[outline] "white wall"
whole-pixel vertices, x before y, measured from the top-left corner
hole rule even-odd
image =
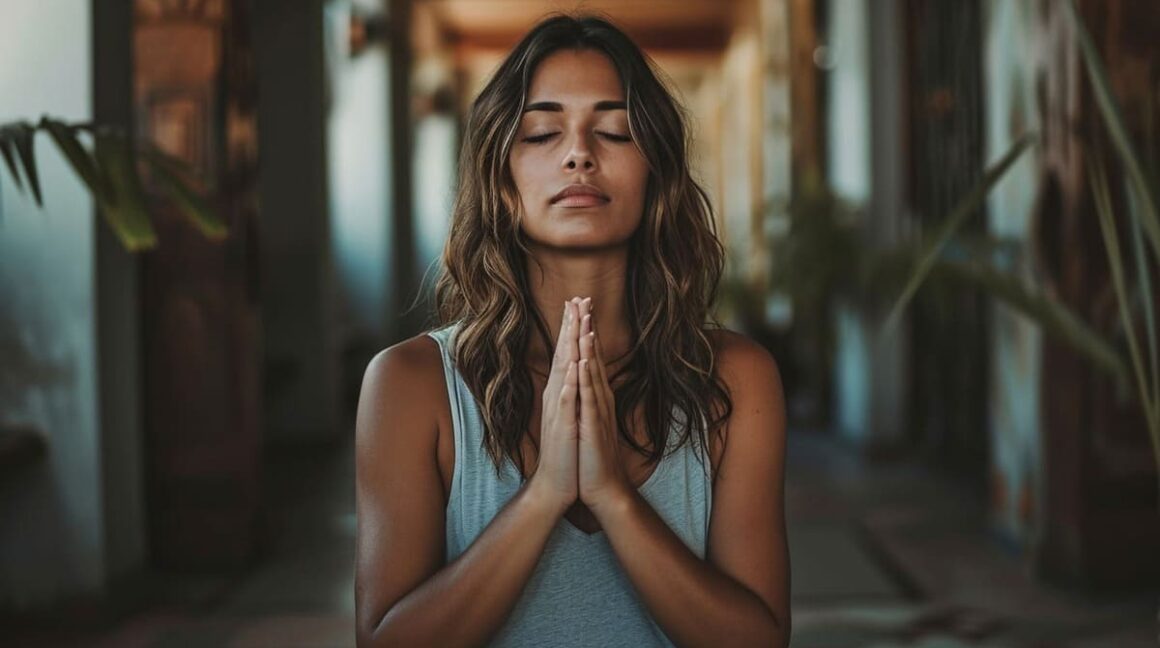
[[[1042,355],[1042,332],[1037,325],[997,302],[992,306],[990,364],[989,424],[992,470],[1003,480],[1002,498],[996,502],[992,513],[997,530],[1015,545],[1032,546],[1037,539],[1038,527],[1037,512],[1042,509],[1044,475],[1039,420]],[[1033,78],[1040,58],[1040,45],[1033,39],[1035,11],[1022,3],[990,1],[985,7],[984,95],[985,105],[986,165],[992,164],[1007,152],[1021,134],[1039,129]],[[988,227],[992,235],[1021,242],[1021,252],[1013,258],[997,259],[1002,269],[1032,278],[1031,238],[1032,216],[1039,185],[1038,164],[1034,151],[1023,155],[987,198]],[[1023,519],[1020,502],[1025,493],[1030,494],[1032,519]]]
[[[391,202],[391,151],[389,98],[390,70],[387,48],[380,43],[369,47],[356,58],[347,57],[346,29],[352,4],[371,11],[381,9],[383,5],[372,0],[358,2],[338,1],[327,3],[328,66],[331,77],[331,100],[327,134],[332,248],[340,306],[339,336],[343,339],[368,335],[385,338],[389,329],[388,315],[393,304]]]
[[[905,35],[902,30],[902,7],[899,0],[830,0],[830,34],[836,66],[831,75],[826,127],[829,144],[827,178],[840,196],[863,208],[863,243],[874,249],[890,248],[903,242],[905,235],[904,108],[904,59]],[[885,304],[838,304],[835,316],[835,388],[834,419],[840,435],[856,443],[871,446],[892,446],[904,440],[907,421],[908,375],[908,319],[905,315],[895,329],[885,328]]]
[[[18,192],[6,170],[0,174],[0,425],[29,424],[43,431],[48,440],[48,454],[40,464],[23,469],[0,482],[0,607],[24,607],[45,603],[58,596],[100,589],[106,576],[97,395],[94,258],[95,242],[91,200],[44,135],[38,137],[37,153],[46,202],[44,211]],[[0,122],[38,117],[45,112],[71,120],[92,119],[90,0],[55,0],[51,2],[5,2],[0,9],[0,41],[4,57],[0,69]]]
[[[417,277],[424,278],[426,287],[433,286],[442,252],[449,233],[455,190],[458,143],[458,128],[453,117],[442,114],[433,114],[424,117],[415,125],[412,157],[414,162],[413,190],[414,202]]]
[[[871,171],[870,162],[870,79],[868,6],[864,0],[828,0],[829,27],[824,38],[833,62],[827,78],[829,100],[825,115],[828,132],[827,143],[827,176],[835,192],[843,198],[864,205],[870,198]]]

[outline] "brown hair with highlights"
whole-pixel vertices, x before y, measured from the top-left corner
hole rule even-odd
[[[674,423],[682,430],[676,448],[692,439],[707,470],[709,431],[720,432],[733,407],[728,391],[715,370],[715,354],[706,330],[718,327],[709,310],[715,297],[725,258],[706,193],[691,177],[688,165],[689,142],[683,113],[641,50],[617,27],[599,17],[557,15],[540,22],[512,51],[471,106],[460,156],[459,182],[450,231],[434,296],[440,324],[459,323],[453,360],[479,404],[485,426],[484,443],[498,470],[505,454],[525,473],[521,441],[529,426],[535,395],[525,356],[532,335],[539,335],[549,351],[555,346],[546,323],[531,297],[526,261],[528,257],[519,222],[519,199],[510,170],[509,157],[535,67],[549,54],[564,48],[602,51],[618,71],[624,88],[631,136],[649,164],[643,220],[629,242],[626,296],[633,341],[626,364],[612,377],[619,428],[629,445],[655,463],[662,459]],[[649,444],[641,446],[627,433],[630,416],[642,406]]]

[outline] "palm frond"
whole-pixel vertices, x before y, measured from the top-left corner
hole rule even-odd
[[[1000,160],[986,171],[978,184],[955,206],[947,217],[943,219],[938,229],[922,247],[916,266],[902,292],[895,301],[886,321],[887,330],[897,326],[901,314],[914,296],[947,243],[962,224],[981,204],[994,185],[1003,178],[1007,171],[1030,146],[1035,143],[1035,134],[1028,133],[1018,140]]]
[[[116,128],[83,123],[70,124],[45,115],[34,125],[24,120],[0,125],[0,153],[18,189],[30,191],[37,204],[44,207],[33,143],[36,132],[42,130],[46,132],[92,197],[99,211],[127,250],[138,251],[154,247],[157,241],[138,171],[139,164],[143,163],[156,181],[161,196],[170,199],[175,209],[209,240],[223,240],[228,234],[227,226],[211,202],[187,180],[191,173],[182,161],[167,155],[152,146],[145,146],[139,152],[127,134]],[[83,145],[78,136],[83,131],[92,135],[92,151]]]
[[[33,139],[35,128],[27,122],[19,122],[8,126],[11,139],[18,156],[22,169],[24,178],[38,206],[43,206],[43,200],[36,163]]]
[[[1133,189],[1138,197],[1140,206],[1139,215],[1141,224],[1149,239],[1154,255],[1160,259],[1160,214],[1154,185],[1147,179],[1140,157],[1132,143],[1132,139],[1114,94],[1105,68],[1093,41],[1078,13],[1073,0],[1067,0],[1065,6],[1077,35],[1081,55],[1088,73],[1096,103],[1113,146],[1117,153]]]
[[[966,283],[982,290],[989,296],[1007,305],[1036,323],[1046,334],[1063,343],[1091,361],[1094,366],[1108,373],[1121,389],[1127,386],[1129,377],[1128,368],[1121,354],[1103,335],[1093,329],[1065,305],[1011,273],[997,270],[989,264],[977,260],[963,261],[938,260],[932,268],[932,275],[945,279]]]
[[[219,215],[198,192],[191,188],[178,171],[174,159],[155,149],[150,149],[146,156],[146,161],[154,179],[160,183],[164,191],[181,213],[207,238],[213,240],[223,240],[228,234],[228,227]]]
[[[98,131],[95,135],[95,151],[98,164],[105,170],[113,191],[109,201],[100,206],[110,225],[128,250],[137,251],[154,247],[156,243],[156,235],[145,207],[145,202],[136,167],[136,161],[124,139],[112,133]]]
[[[1155,376],[1149,377],[1144,368],[1144,361],[1136,335],[1135,324],[1130,312],[1128,294],[1124,278],[1124,264],[1118,241],[1106,170],[1098,157],[1091,157],[1089,163],[1089,178],[1101,230],[1107,254],[1122,325],[1129,345],[1129,353],[1135,375],[1141,406],[1146,418],[1156,458],[1160,463],[1160,436],[1158,432],[1157,403],[1150,398],[1150,379],[1154,380]]]

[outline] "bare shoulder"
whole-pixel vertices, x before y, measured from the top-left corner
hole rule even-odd
[[[378,435],[384,426],[378,424],[387,414],[393,418],[402,415],[412,423],[420,423],[419,427],[437,430],[440,407],[446,400],[441,354],[437,342],[426,334],[420,334],[381,351],[372,358],[365,371],[359,399],[359,423],[356,432],[361,442],[368,435]]]
[[[727,329],[713,329],[706,332],[713,347],[716,359],[717,370],[734,398],[743,398],[755,392],[760,394],[775,386],[780,393],[781,386],[780,374],[776,360],[767,349],[750,338],[740,333]]]
[[[721,429],[722,435],[717,437],[713,453],[716,477],[720,477],[721,471],[729,463],[727,457],[759,448],[768,443],[779,444],[783,436],[785,415],[784,394],[777,362],[767,349],[743,334],[727,329],[713,329],[706,332],[715,353],[715,370],[729,394],[732,405],[732,413]]]
[[[366,377],[385,378],[392,372],[403,372],[408,375],[419,376],[441,373],[442,363],[437,342],[427,334],[423,333],[393,345],[377,353],[368,364]]]

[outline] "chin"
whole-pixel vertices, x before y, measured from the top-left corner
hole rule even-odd
[[[599,251],[627,247],[635,229],[619,228],[611,231],[607,223],[612,219],[606,215],[591,214],[597,219],[584,219],[574,218],[564,222],[557,222],[547,227],[523,231],[530,246],[558,251]]]
[[[580,233],[556,232],[551,234],[541,235],[527,235],[526,240],[529,246],[533,249],[538,248],[558,252],[575,252],[604,250],[627,245],[629,237],[611,236],[606,232],[594,232]]]

